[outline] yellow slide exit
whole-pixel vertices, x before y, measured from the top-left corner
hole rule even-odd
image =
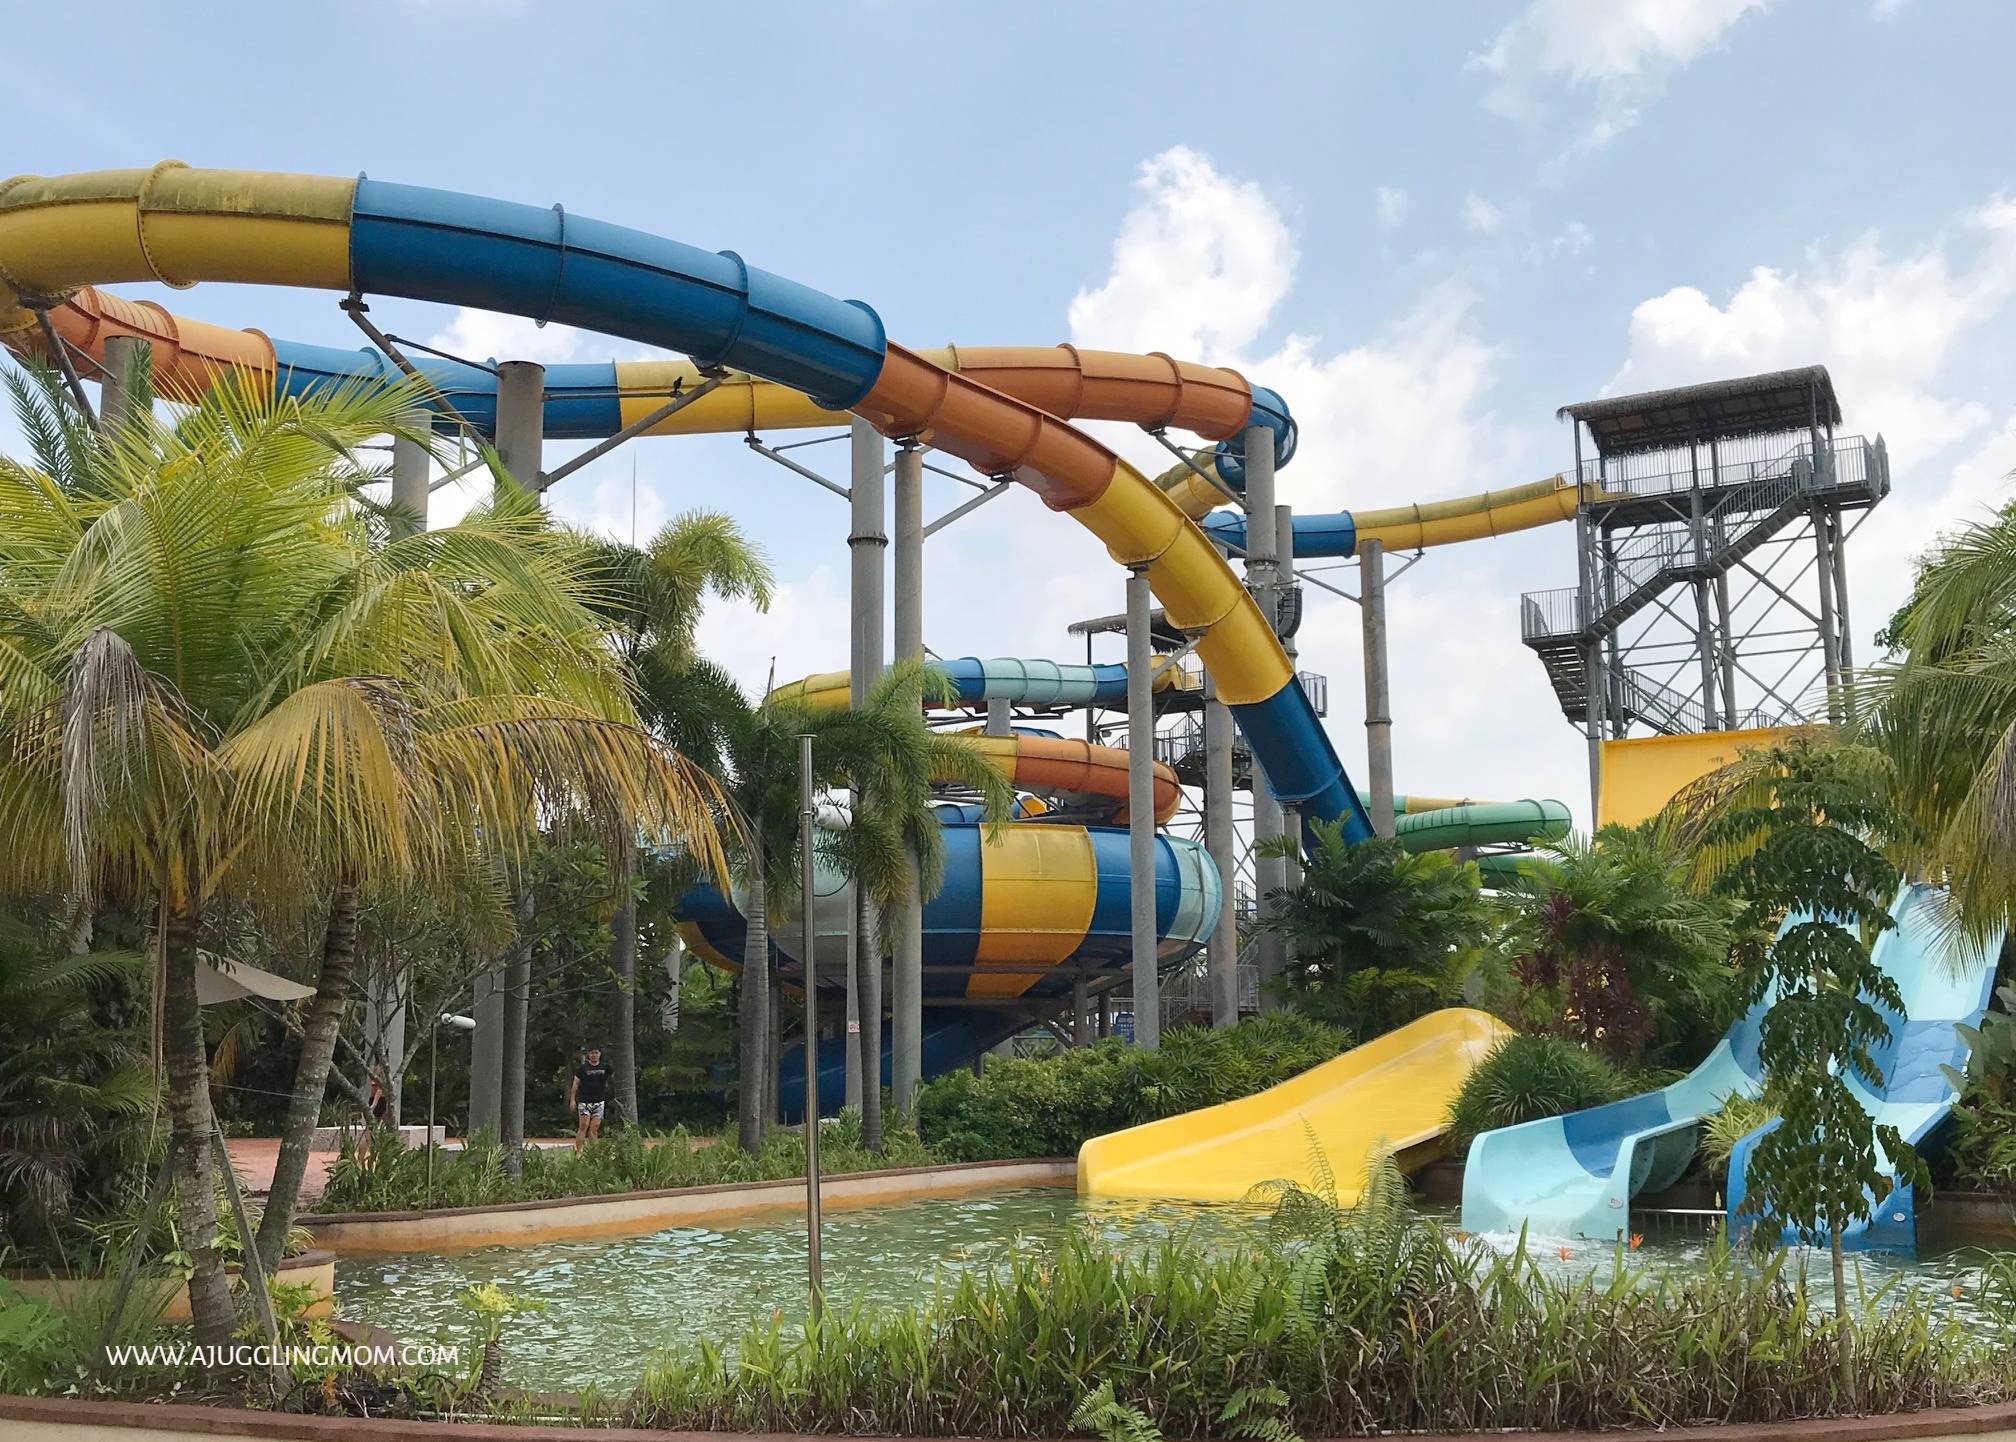
[[[1448,1108],[1469,1071],[1510,1028],[1488,1013],[1468,1008],[1448,1008],[1425,1016],[1259,1094],[1091,1139],[1080,1147],[1078,1189],[1095,1196],[1237,1202],[1258,1184],[1284,1179],[1318,1189],[1312,1145],[1335,1173],[1340,1204],[1356,1203],[1375,1144],[1416,1163],[1430,1159],[1424,1147],[1444,1132]]]

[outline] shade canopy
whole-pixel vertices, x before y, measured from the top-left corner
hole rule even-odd
[[[196,969],[197,993],[200,1007],[253,997],[279,1002],[295,1002],[313,995],[315,989],[250,965],[206,952],[198,957]]]
[[[1569,417],[1587,426],[1600,454],[1607,456],[1681,448],[1694,443],[1805,430],[1811,426],[1832,427],[1843,417],[1827,368],[1817,365],[1715,382],[1590,401],[1561,407],[1556,416]]]

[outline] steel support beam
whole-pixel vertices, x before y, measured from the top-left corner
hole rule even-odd
[[[1126,584],[1127,654],[1129,846],[1130,875],[1131,969],[1134,1004],[1134,1045],[1150,1051],[1159,1048],[1161,1015],[1155,908],[1155,870],[1156,848],[1153,784],[1154,714],[1150,672],[1152,664],[1151,591],[1146,565],[1131,567]]]
[[[1244,434],[1247,522],[1246,581],[1270,626],[1278,627],[1279,589],[1278,548],[1273,432],[1265,426],[1252,426]],[[1252,830],[1256,848],[1263,839],[1282,834],[1285,816],[1256,756],[1252,789]],[[1285,944],[1278,933],[1262,930],[1258,942],[1262,1010],[1273,1010],[1279,1003],[1270,987],[1285,971]],[[1270,894],[1286,889],[1287,863],[1279,857],[1257,857],[1255,863],[1255,876],[1263,918]]]
[[[1236,894],[1236,840],[1233,817],[1234,768],[1233,763],[1234,724],[1228,707],[1218,699],[1213,675],[1207,667],[1205,675],[1204,741],[1206,754],[1204,816],[1206,849],[1220,876],[1222,904],[1219,918],[1209,941],[1207,954],[1213,1026],[1226,1028],[1238,1022]]]
[[[1360,544],[1360,593],[1368,757],[1367,774],[1372,824],[1376,835],[1389,838],[1395,835],[1392,735],[1384,548],[1378,539],[1370,539]]]
[[[923,451],[913,438],[899,443],[894,470],[894,654],[898,662],[923,661]],[[914,888],[904,901],[895,940],[891,980],[892,1002],[892,1103],[899,1116],[911,1118],[921,1074],[922,1013],[922,899]]]
[[[888,542],[885,518],[884,439],[869,423],[856,417],[850,431],[850,702],[859,708],[883,670],[885,645],[885,583]],[[880,1142],[883,966],[873,904],[858,888],[851,888],[850,971],[847,988],[847,1104],[862,1108],[864,1138],[872,1146]]]

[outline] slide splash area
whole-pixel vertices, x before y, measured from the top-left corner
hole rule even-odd
[[[1688,1077],[1670,1087],[1608,1105],[1486,1133],[1473,1142],[1465,1169],[1462,1220],[1466,1230],[1612,1240],[1629,1231],[1631,1198],[1671,1184],[1688,1168],[1697,1147],[1700,1123],[1729,1097],[1760,1092],[1759,1028],[1768,1003],[1760,1002],[1747,1013]],[[1967,1046],[1954,1023],[1978,1023],[1988,999],[2002,936],[1982,944],[1946,936],[1934,887],[1906,885],[1891,908],[1897,925],[1877,938],[1873,959],[1899,987],[1910,1021],[1887,1017],[1893,1035],[1874,1058],[1885,1079],[1881,1089],[1855,1074],[1850,1083],[1870,1114],[1916,1144],[1931,1134],[1957,1099],[1943,1068],[1964,1064]],[[1872,1224],[1858,1226],[1842,1240],[1853,1247],[1909,1248],[1915,1241],[1915,1200],[1907,1187],[1890,1196]],[[1772,1123],[1745,1136],[1732,1151],[1726,1194],[1727,1219],[1733,1231],[1750,1227],[1757,1219],[1743,1213],[1746,1161]],[[1778,935],[1811,918],[1801,914],[1786,918]]]
[[[1357,1201],[1374,1151],[1392,1151],[1405,1162],[1426,1162],[1446,1128],[1448,1107],[1471,1069],[1509,1029],[1494,1017],[1470,1008],[1451,1008],[1431,1013],[1259,1094],[1092,1139],[1080,1148],[1078,1186],[1087,1195],[1234,1202],[1261,1184],[1283,1180],[1320,1192],[1323,1166],[1333,1173],[1340,1203]]]
[[[1884,1010],[1891,1038],[1871,1057],[1884,1080],[1879,1088],[1858,1070],[1849,1075],[1850,1088],[1877,1123],[1894,1126],[1905,1142],[1920,1146],[1947,1117],[1958,1098],[1946,1070],[1964,1068],[1969,1046],[1956,1024],[1978,1025],[1989,1002],[2004,935],[1998,932],[1982,943],[1965,939],[1946,926],[1936,888],[1907,884],[1891,908],[1896,925],[1878,937],[1872,959],[1898,987],[1908,1022]],[[1916,1189],[1906,1186],[1894,1189],[1866,1222],[1853,1223],[1842,1235],[1843,1246],[1852,1250],[1911,1250],[1917,1243]],[[1732,1151],[1726,1197],[1728,1222],[1733,1234],[1753,1225],[1756,1217],[1744,1214],[1748,1161],[1772,1123],[1741,1138]]]

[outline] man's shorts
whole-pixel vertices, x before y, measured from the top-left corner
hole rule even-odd
[[[599,1121],[603,1119],[606,1102],[601,1101],[591,1102],[584,1102],[577,1103],[577,1112],[581,1117],[591,1121]]]

